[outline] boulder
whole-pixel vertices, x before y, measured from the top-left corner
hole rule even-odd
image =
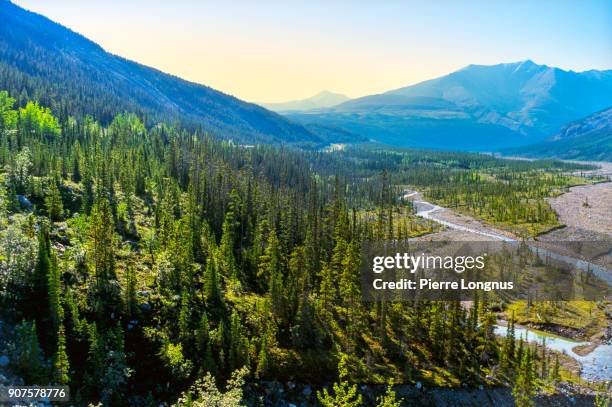
[[[29,199],[23,195],[17,195],[17,198],[20,205],[22,209],[28,210],[32,210],[33,206],[33,205]]]

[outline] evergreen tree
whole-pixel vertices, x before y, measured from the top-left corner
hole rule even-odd
[[[212,354],[210,330],[207,314],[204,312],[201,317],[199,325],[196,332],[196,346],[198,353],[201,357],[201,365],[202,371],[207,372],[216,373],[217,371],[216,365]]]
[[[230,196],[230,202],[228,210],[226,213],[222,228],[222,233],[217,256],[219,268],[221,275],[232,280],[234,284],[239,284],[243,277],[238,275],[238,269],[235,254],[235,245],[236,237],[235,233],[238,223],[236,211],[238,210],[239,200],[238,193],[234,190]]]
[[[114,225],[110,202],[100,194],[93,205],[89,222],[88,235],[88,252],[93,269],[97,285],[102,286],[108,283],[115,275],[115,241]]]
[[[54,373],[54,379],[57,384],[65,385],[69,384],[70,380],[69,369],[70,371],[68,356],[66,352],[66,342],[65,331],[63,323],[61,323],[58,330],[57,339],[57,350],[55,354],[53,363]]]
[[[51,258],[51,265],[48,276],[48,289],[49,309],[49,313],[54,329],[58,329],[63,311],[61,308],[61,292],[60,273],[56,256],[52,255]]]
[[[502,357],[502,367],[508,371],[516,359],[515,350],[515,344],[516,340],[515,333],[515,323],[514,312],[507,324],[506,335],[503,342]]]
[[[353,341],[357,331],[356,326],[360,325],[357,320],[360,316],[360,293],[359,266],[361,259],[361,255],[358,247],[355,242],[350,242],[346,251],[345,257],[342,262],[342,272],[340,276],[339,289],[342,299],[347,310],[347,334]]]
[[[48,285],[49,283],[51,268],[51,249],[46,227],[43,225],[39,225],[38,238],[38,252],[36,266],[33,278],[33,291],[31,295],[31,301],[34,306],[35,316],[39,322],[43,320],[43,316],[48,315],[49,303],[48,297],[49,289]]]
[[[206,302],[210,305],[212,310],[218,315],[223,312],[224,307],[223,302],[223,294],[221,289],[221,285],[217,269],[216,262],[212,256],[207,261],[205,277],[206,279],[206,285],[205,289],[206,295]]]
[[[387,386],[386,392],[382,395],[377,398],[377,407],[401,407],[401,401],[397,400],[397,396],[393,388],[393,381],[390,381]]]
[[[125,310],[127,318],[131,318],[134,317],[137,310],[136,289],[136,277],[135,272],[133,267],[128,266],[125,271],[125,279],[124,298]]]
[[[333,383],[333,394],[330,394],[327,389],[317,393],[317,398],[323,407],[357,407],[362,405],[362,396],[357,393],[357,385],[352,385],[348,382],[349,378],[348,363],[348,356],[345,354],[341,354],[340,360],[338,366],[339,382]]]
[[[45,197],[45,203],[47,212],[50,219],[55,222],[62,220],[64,212],[62,197],[57,185],[56,181],[52,179],[49,186],[47,193]]]
[[[325,318],[330,318],[332,314],[333,310],[333,302],[336,297],[336,291],[333,278],[332,270],[327,264],[323,264],[321,272],[321,280],[319,288],[319,308]]]
[[[519,365],[514,387],[512,393],[515,399],[515,403],[517,407],[528,407],[534,405],[533,397],[535,393],[535,382],[533,362],[531,351],[528,349],[523,352],[522,358]]]
[[[558,354],[555,354],[555,359],[552,370],[551,370],[550,374],[550,378],[553,382],[557,382],[560,378],[560,365],[559,358]]]
[[[240,318],[237,312],[234,310],[231,316],[230,327],[230,332],[229,334],[230,340],[228,356],[229,366],[230,370],[235,370],[243,365],[243,355],[244,343],[242,335],[242,327],[240,322]]]
[[[268,353],[267,334],[262,337],[255,374],[256,378],[263,378],[267,371],[269,366]]]
[[[86,166],[86,170],[84,173],[82,182],[83,188],[83,192],[81,200],[82,204],[81,205],[81,209],[83,213],[89,215],[94,201],[94,184],[90,172]]]
[[[82,179],[81,168],[81,152],[79,143],[77,142],[74,146],[74,152],[72,156],[72,166],[71,177],[72,181],[76,183],[80,183]]]
[[[187,293],[187,290],[183,290],[181,297],[180,307],[178,321],[178,329],[179,337],[184,341],[191,337],[190,318],[190,310],[189,297]]]

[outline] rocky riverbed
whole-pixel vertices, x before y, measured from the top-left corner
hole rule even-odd
[[[568,192],[553,198],[548,198],[548,202],[558,215],[560,222],[570,228],[595,232],[612,236],[612,182],[572,187]]]

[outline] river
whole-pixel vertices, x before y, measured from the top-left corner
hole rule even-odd
[[[581,345],[588,345],[588,342],[578,342],[557,336],[553,336],[521,327],[515,327],[515,333],[517,338],[523,337],[530,342],[534,341],[541,343],[543,338],[546,338],[546,345],[549,349],[565,353],[579,362],[582,367],[581,376],[589,380],[612,380],[612,344],[602,344],[596,347],[592,352],[585,356],[580,356],[573,351],[574,347]],[[402,195],[404,199],[414,198],[413,202],[416,210],[416,216],[436,222],[452,229],[475,234],[506,242],[518,243],[518,240],[492,230],[479,230],[437,218],[434,213],[448,209],[420,199],[420,194],[415,191],[409,191]],[[612,273],[607,269],[586,261],[574,258],[533,246],[529,246],[532,251],[537,251],[538,254],[548,256],[572,265],[579,269],[592,272],[601,279],[612,286]],[[496,334],[506,336],[506,326],[496,326]]]
[[[489,229],[485,229],[484,224],[482,229],[476,229],[441,219],[435,216],[437,212],[448,209],[420,199],[420,193],[413,191],[409,191],[403,195],[403,199],[415,198],[413,201],[416,211],[416,216],[433,221],[452,229],[487,237],[496,240],[512,243],[519,243],[519,240]],[[606,268],[596,264],[583,260],[564,255],[533,245],[526,241],[530,249],[541,257],[554,259],[571,265],[582,271],[591,272],[601,280],[612,286],[612,272]]]
[[[582,367],[581,375],[584,379],[607,381],[612,380],[612,344],[602,344],[596,347],[592,352],[585,356],[580,356],[573,351],[574,347],[582,345],[588,345],[590,342],[579,342],[537,331],[529,330],[527,328],[515,326],[515,335],[517,339],[522,337],[530,342],[536,342],[541,345],[543,339],[546,338],[546,347],[552,350],[564,353],[576,360],[580,363]],[[506,336],[506,326],[497,325],[495,329],[496,334],[502,336]]]

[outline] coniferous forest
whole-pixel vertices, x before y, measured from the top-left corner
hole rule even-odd
[[[514,334],[514,318],[510,318],[505,339],[495,336],[496,314],[507,305],[483,296],[467,307],[458,301],[362,302],[359,272],[362,243],[367,240],[403,239],[432,233],[440,226],[416,217],[411,203],[399,198],[406,185],[422,190],[431,200],[460,210],[529,237],[557,225],[557,218],[544,198],[589,179],[567,174],[590,167],[550,161],[509,161],[478,154],[392,149],[366,145],[337,151],[307,150],[278,146],[242,146],[168,124],[146,127],[139,117],[126,111],[104,126],[91,117],[58,119],[50,109],[32,100],[19,104],[6,92],[0,92],[0,282],[3,347],[9,350],[10,370],[26,384],[66,384],[74,404],[155,406],[164,403],[180,406],[244,405],[276,405],[292,389],[310,403],[327,406],[400,405],[394,385],[461,388],[508,386],[519,406],[529,405],[535,393],[571,376],[559,362],[560,355],[524,341]],[[374,390],[367,392],[357,384],[369,384]]]

